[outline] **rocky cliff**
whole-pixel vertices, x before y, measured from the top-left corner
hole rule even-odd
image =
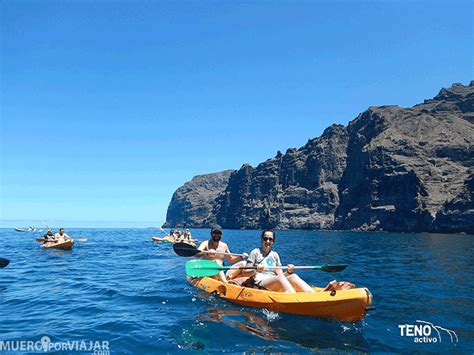
[[[184,225],[196,227],[206,226],[216,221],[213,212],[212,214],[214,201],[219,194],[224,191],[228,183],[229,177],[234,170],[228,170],[217,173],[194,176],[191,181],[187,182],[181,187],[177,189],[173,196],[167,211],[166,222],[163,227],[173,227],[177,225],[182,226]]]
[[[322,228],[330,228],[334,221],[334,213],[339,203],[337,186],[345,168],[346,162],[347,131],[342,125],[333,125],[325,130],[321,137],[309,140],[307,144],[299,149],[288,149],[285,154],[278,153],[274,158],[270,159],[254,168],[245,164],[241,169],[231,175],[228,185],[224,192],[217,197],[214,210],[218,223],[229,228],[258,228],[265,227],[317,229]]]
[[[338,125],[328,127],[320,137],[312,139],[300,149],[288,149],[285,155],[281,153],[254,168],[246,164],[240,169],[229,174],[214,197],[194,192],[202,188],[188,183],[176,192],[169,207],[167,221],[195,221],[195,226],[205,226],[212,218],[226,228],[284,228],[459,232],[474,233],[473,169],[474,165],[474,81],[467,86],[457,84],[441,90],[437,96],[411,108],[393,106],[371,107],[349,123],[348,128]],[[181,208],[178,191],[186,187],[186,194],[196,194],[190,203]],[[206,184],[205,177],[199,183]]]

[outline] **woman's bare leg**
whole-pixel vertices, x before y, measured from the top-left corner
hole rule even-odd
[[[262,280],[259,285],[260,286],[269,290],[278,291],[280,291],[282,286],[285,292],[292,293],[296,293],[295,289],[293,287],[284,275],[282,274],[283,275],[276,276]]]
[[[238,269],[229,269],[226,273],[227,280],[231,280],[237,278],[242,272],[242,270]],[[246,265],[246,261],[240,261],[232,265],[232,267],[243,267]]]
[[[225,283],[227,283],[227,280],[223,271],[220,271],[218,275],[217,274],[217,279],[222,282]]]
[[[296,287],[303,291],[301,292],[309,292],[313,293],[315,292],[313,288],[298,276],[299,275],[293,274],[289,274],[291,275],[286,275],[286,279],[293,285],[298,286]]]

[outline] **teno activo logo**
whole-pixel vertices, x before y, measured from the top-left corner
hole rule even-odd
[[[452,330],[441,327],[429,322],[420,320],[416,320],[416,324],[408,324],[398,325],[400,332],[400,336],[413,338],[413,342],[418,343],[442,343],[442,334],[448,334],[450,338],[450,343],[457,343],[458,339],[457,334]]]

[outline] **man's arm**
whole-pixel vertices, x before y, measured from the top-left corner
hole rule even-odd
[[[226,258],[230,263],[234,263],[241,260],[243,258],[239,256],[225,255]],[[226,244],[225,253],[231,253],[227,245]]]
[[[194,256],[199,257],[201,257],[209,255],[209,253],[203,253],[203,251],[207,251],[208,247],[208,242],[206,241],[204,241],[199,245],[198,250],[200,251],[202,251]]]

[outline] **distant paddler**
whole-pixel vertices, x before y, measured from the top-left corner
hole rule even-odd
[[[165,235],[165,237],[161,238],[156,236],[152,236],[152,241],[159,242],[175,243],[177,239],[176,239],[174,230],[170,230],[169,234],[162,228],[161,227],[159,228]]]
[[[197,239],[193,239],[190,230],[187,228],[186,228],[183,234],[177,238],[176,237],[176,242],[182,242],[186,243],[193,244],[197,241]]]
[[[58,234],[57,232],[54,236],[54,239],[59,242],[63,242],[67,240],[71,240],[72,239],[69,235],[65,233],[64,228],[60,228]]]
[[[43,237],[45,241],[45,242],[54,241],[55,239],[54,234],[51,229],[48,229],[46,233],[43,236]]]
[[[64,228],[60,228],[59,232],[54,235],[51,229],[50,229],[44,234],[43,238],[37,238],[36,241],[39,242],[43,242],[43,247],[46,248],[64,249],[66,250],[71,249],[74,244],[74,241],[69,235],[65,233]],[[84,238],[79,238],[85,241],[88,240]]]

